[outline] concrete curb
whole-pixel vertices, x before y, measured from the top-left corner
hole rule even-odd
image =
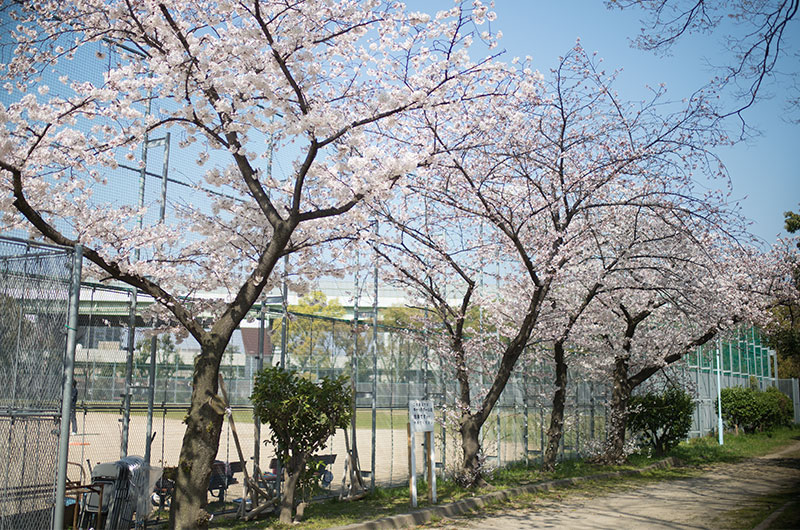
[[[621,476],[640,474],[647,471],[675,466],[677,462],[676,458],[670,457],[641,469],[611,472],[581,477],[569,478],[522,486],[506,490],[494,492],[477,497],[465,499],[444,505],[425,508],[412,512],[334,528],[334,530],[379,530],[411,527],[429,522],[434,518],[454,516],[481,509],[492,503],[509,499],[524,494],[550,490],[578,484],[590,480],[606,479]]]

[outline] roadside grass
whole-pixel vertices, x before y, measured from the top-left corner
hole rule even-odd
[[[761,433],[726,437],[724,446],[719,446],[715,438],[705,437],[684,442],[670,453],[684,463],[682,467],[649,470],[640,474],[619,476],[597,480],[591,480],[564,488],[521,495],[508,500],[491,503],[481,513],[514,508],[530,509],[547,501],[556,501],[572,495],[594,496],[633,488],[656,481],[683,478],[699,474],[710,464],[732,462],[769,453],[800,438],[800,427],[777,429],[771,433]],[[243,522],[219,516],[212,521],[211,527],[239,529],[251,528],[296,529],[315,529],[346,525],[361,521],[371,520],[411,511],[408,486],[390,489],[378,488],[364,499],[345,503],[336,499],[313,503],[306,508],[304,521],[290,525],[280,525],[274,516],[258,521]],[[437,481],[438,504],[445,504],[491,492],[529,484],[535,484],[563,478],[582,477],[608,472],[640,469],[661,459],[642,455],[635,455],[623,466],[600,466],[580,460],[568,460],[559,463],[553,473],[543,473],[537,465],[514,464],[494,472],[488,479],[490,485],[481,489],[463,489],[450,479]],[[430,506],[427,500],[427,484],[422,480],[418,484],[419,508]],[[771,513],[770,507],[781,500],[764,501],[765,510],[754,512],[753,518],[761,517],[758,522]],[[800,503],[787,507],[786,518],[800,516]],[[794,522],[798,519],[787,519]]]
[[[779,516],[774,520],[770,526],[770,528],[776,529],[791,528],[797,528],[800,521],[800,490],[795,490],[794,492],[790,492],[791,497],[787,501],[789,503],[783,510]]]
[[[740,529],[751,529],[757,526],[774,512],[782,507],[786,506],[781,513],[768,527],[777,529],[790,528],[797,528],[800,518],[800,488],[793,488],[784,491],[751,499],[746,506],[733,510],[728,511],[712,520],[712,526],[719,528]]]
[[[671,456],[677,457],[686,465],[700,465],[716,463],[733,462],[769,453],[778,448],[800,438],[800,427],[784,427],[768,433],[757,433],[737,436],[726,434],[721,447],[718,443],[716,437],[708,437],[694,438],[681,444],[671,452]]]

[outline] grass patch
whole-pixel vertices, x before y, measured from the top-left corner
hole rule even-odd
[[[770,524],[770,528],[796,528],[800,517],[800,488],[795,488],[790,490],[751,499],[746,506],[733,510],[728,511],[712,520],[712,525],[719,528],[742,529],[752,529],[766,519],[774,512],[789,503],[777,519]]]
[[[720,446],[716,437],[708,437],[694,438],[679,445],[669,454],[681,459],[686,465],[701,465],[714,463],[735,462],[745,459],[769,453],[795,440],[800,439],[800,427],[784,427],[768,433],[757,433],[737,436],[727,435],[724,439],[724,445]]]
[[[770,528],[778,529],[783,528],[796,528],[800,519],[800,490],[795,490],[792,494],[794,498],[787,499],[788,504],[785,507],[779,516],[774,520],[770,526]]]

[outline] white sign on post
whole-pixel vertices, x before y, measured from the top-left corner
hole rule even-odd
[[[425,434],[427,452],[426,456],[428,473],[429,495],[430,502],[434,504],[437,502],[436,489],[435,456],[433,432],[435,419],[433,401],[429,400],[409,400],[408,442],[410,479],[409,484],[412,508],[417,506],[416,476],[415,432],[421,432]]]
[[[409,400],[409,420],[412,432],[433,432],[435,418],[434,413],[433,402],[429,400]]]

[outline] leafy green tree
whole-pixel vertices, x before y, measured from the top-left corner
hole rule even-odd
[[[424,324],[424,310],[417,308],[401,307],[396,306],[383,309],[381,316],[382,324],[388,328],[395,328],[386,331],[387,335],[384,340],[380,341],[379,360],[381,370],[390,381],[404,380],[410,371],[418,367],[422,359],[424,348],[423,338],[421,334]]]
[[[296,492],[298,487],[306,489],[314,484],[316,470],[309,466],[310,457],[316,452],[325,448],[328,440],[338,429],[348,427],[351,415],[351,395],[349,383],[346,377],[333,378],[323,377],[315,382],[293,370],[283,370],[278,367],[268,367],[257,374],[251,399],[254,407],[254,415],[261,422],[270,426],[270,441],[283,468],[284,487],[282,491],[280,518],[281,523],[291,523],[296,503]]]
[[[238,345],[229,343],[223,353],[223,360],[220,369],[221,373],[223,373],[228,380],[232,379],[236,377],[236,372],[237,368],[234,364],[234,356],[242,351]]]
[[[333,326],[331,322],[325,319],[309,318],[293,314],[289,319],[287,329],[287,343],[288,357],[290,365],[302,372],[314,366],[326,369],[334,368],[338,349],[331,332]],[[289,311],[293,313],[334,318],[341,318],[345,313],[345,309],[336,300],[329,300],[321,291],[312,291],[299,299],[298,304],[289,306]],[[277,330],[282,323],[279,322]]]
[[[800,231],[800,214],[790,211],[784,212],[785,224],[785,228],[788,232],[793,234]],[[800,249],[800,242],[798,242],[798,246]]]
[[[0,324],[0,367],[6,372],[11,365],[12,360],[18,348],[18,344],[28,326],[23,317],[20,305],[12,297],[0,294]]]
[[[424,327],[424,310],[419,308],[400,306],[393,306],[381,310],[381,319],[383,324],[390,327],[421,331]]]

